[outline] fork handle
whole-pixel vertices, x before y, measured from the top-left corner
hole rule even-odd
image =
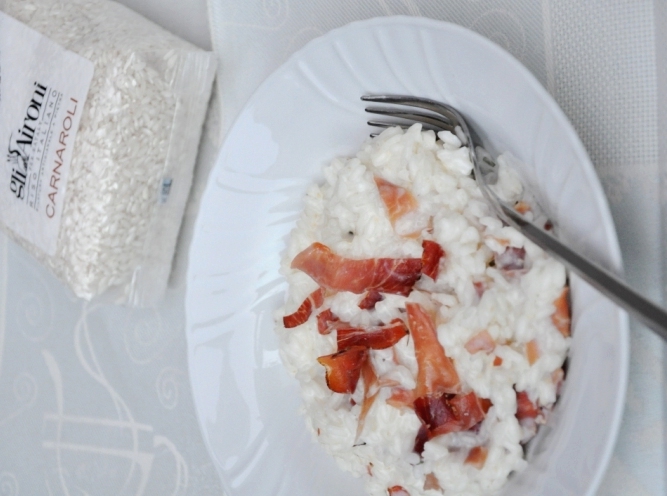
[[[560,260],[600,292],[644,323],[648,327],[657,333],[663,340],[667,341],[667,311],[643,297],[628,286],[620,279],[609,271],[586,259],[562,243],[553,236],[525,219],[515,211],[500,201],[499,206],[507,220],[516,228],[529,239]]]

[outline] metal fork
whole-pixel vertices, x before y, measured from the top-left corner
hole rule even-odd
[[[387,95],[368,95],[360,97],[363,101],[387,104],[399,105],[403,107],[367,107],[366,112],[400,119],[403,121],[395,122],[369,120],[368,125],[384,128],[397,125],[407,127],[404,121],[422,123],[424,129],[430,129],[436,131],[447,130],[457,135],[463,144],[468,147],[476,181],[485,199],[501,219],[518,230],[533,242],[562,262],[608,298],[637,318],[667,341],[667,312],[630,288],[619,278],[609,271],[585,258],[565,245],[547,231],[535,225],[509,205],[502,201],[490,187],[497,181],[497,171],[495,161],[477,130],[452,106],[429,99],[409,96]],[[414,109],[423,109],[429,112],[424,112]]]

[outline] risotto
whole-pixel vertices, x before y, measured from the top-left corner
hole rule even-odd
[[[305,420],[314,437],[344,470],[364,479],[367,492],[373,495],[429,495],[466,496],[495,494],[511,474],[526,466],[523,447],[554,406],[564,374],[562,369],[570,342],[570,323],[565,268],[512,228],[503,224],[485,203],[474,179],[467,149],[453,133],[424,131],[416,124],[409,129],[391,128],[366,142],[354,158],[338,158],[324,169],[324,182],[308,189],[303,213],[291,235],[281,269],[290,286],[277,326],[283,363],[301,385]],[[527,216],[535,214],[523,198],[521,184],[500,157],[497,192]]]

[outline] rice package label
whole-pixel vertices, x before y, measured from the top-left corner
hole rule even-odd
[[[51,256],[55,255],[57,236],[59,231],[73,146],[93,74],[93,63],[65,49],[14,19],[0,12],[0,144],[6,156],[6,162],[0,171],[0,218],[5,225],[17,234]]]

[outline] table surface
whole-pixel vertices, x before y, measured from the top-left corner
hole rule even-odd
[[[660,206],[667,203],[660,186],[667,143],[667,107],[667,53],[659,50],[667,36],[661,29],[667,8],[653,1],[591,3],[519,0],[440,1],[343,0],[339,2],[200,0],[119,0],[126,5],[200,47],[216,51],[220,65],[216,91],[210,109],[166,301],[151,309],[131,309],[79,301],[17,246],[0,234],[0,495],[10,494],[223,494],[217,472],[205,448],[197,421],[188,377],[184,323],[184,303],[187,250],[201,194],[224,133],[255,88],[292,53],[314,37],[351,20],[390,14],[421,15],[457,22],[493,39],[519,58],[547,88],[574,124],[592,159],[607,194],[618,231],[629,284],[658,301],[662,295],[663,213]],[[624,418],[616,448],[599,495],[666,495],[664,345],[646,329],[633,322],[630,378]],[[22,278],[20,286],[11,283]]]

